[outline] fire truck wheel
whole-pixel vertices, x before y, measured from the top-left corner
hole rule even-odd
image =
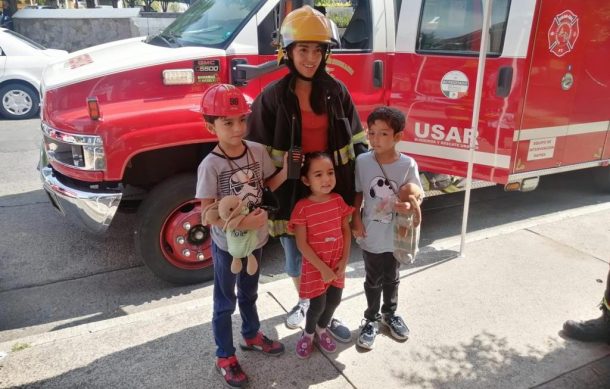
[[[28,119],[34,117],[38,113],[40,100],[38,92],[33,88],[31,86],[20,83],[11,83],[0,88],[0,114],[7,119]]]
[[[598,187],[603,191],[610,192],[610,167],[598,167],[593,169],[593,173],[595,182]]]
[[[211,240],[208,227],[201,224],[201,210],[200,201],[194,198],[195,194],[196,178],[195,174],[182,174],[168,179],[157,185],[149,194],[138,209],[135,233],[135,243],[136,253],[155,275],[169,282],[177,284],[190,284],[207,281],[213,278],[213,265],[210,248]]]

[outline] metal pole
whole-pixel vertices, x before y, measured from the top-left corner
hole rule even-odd
[[[476,84],[473,106],[473,111],[471,124],[472,134],[469,145],[469,153],[464,204],[463,212],[461,236],[460,251],[459,257],[465,257],[465,245],[471,190],[475,148],[478,135],[478,126],[482,93],[483,80],[484,74],[490,23],[491,16],[492,0],[482,0],[483,10],[483,17],[481,33],[481,37]]]

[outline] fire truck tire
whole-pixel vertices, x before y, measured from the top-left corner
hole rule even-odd
[[[213,264],[208,252],[205,261],[199,262],[194,260],[195,254],[186,258],[180,254],[176,242],[166,239],[172,228],[178,230],[184,223],[185,217],[190,217],[189,225],[206,231],[205,243],[209,252],[210,237],[207,228],[199,224],[201,210],[198,202],[195,198],[196,176],[192,174],[182,174],[170,178],[157,185],[148,195],[138,208],[136,226],[134,233],[136,254],[156,276],[171,283],[184,285],[198,283],[213,279]],[[187,237],[191,234],[187,231],[183,233],[178,231],[177,234]],[[203,242],[199,242],[197,247],[204,247]]]
[[[594,180],[597,186],[602,190],[606,192],[610,192],[610,167],[598,167],[593,169]]]
[[[39,110],[40,99],[38,91],[34,88],[26,84],[13,82],[6,85],[0,88],[0,114],[7,119],[27,119],[35,117]]]

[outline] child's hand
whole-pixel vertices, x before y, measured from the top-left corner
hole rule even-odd
[[[362,223],[361,219],[357,218],[353,218],[352,221],[351,225],[352,235],[357,239],[361,239],[366,237],[366,231],[364,226]]]
[[[328,266],[324,266],[324,267],[321,272],[322,278],[324,283],[329,283],[336,279],[338,277],[337,276]]]
[[[400,201],[396,201],[394,205],[394,211],[401,214],[406,214],[410,212],[412,208],[411,203],[407,201],[406,202]]]
[[[268,215],[266,211],[260,208],[256,208],[247,215],[246,216],[239,225],[239,228],[245,230],[250,230],[259,229],[267,225]]]
[[[338,262],[337,266],[334,270],[335,274],[338,280],[344,276],[345,270],[347,264],[347,260],[346,259]]]

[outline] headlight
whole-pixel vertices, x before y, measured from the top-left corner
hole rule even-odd
[[[101,171],[106,169],[105,153],[102,138],[95,135],[76,135],[67,133],[53,128],[42,122],[42,130],[44,137],[44,144],[47,155],[50,161],[55,161],[64,165],[74,168],[91,171]]]

